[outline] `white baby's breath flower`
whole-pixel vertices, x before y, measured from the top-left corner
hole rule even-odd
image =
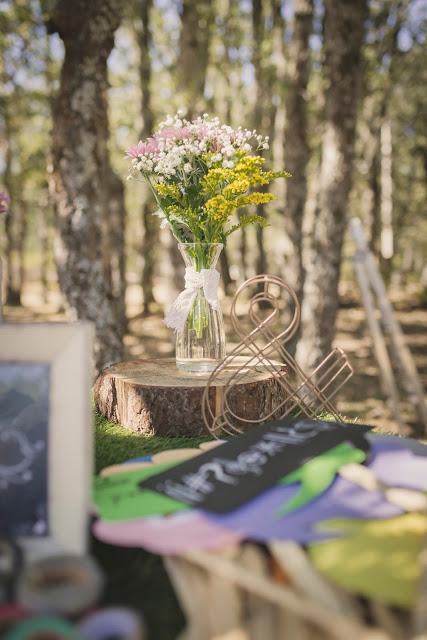
[[[224,168],[234,168],[235,164],[234,160],[237,151],[250,153],[254,150],[267,149],[269,145],[268,137],[264,137],[253,130],[244,129],[240,126],[235,129],[228,125],[222,125],[218,117],[210,117],[207,113],[189,122],[185,117],[185,113],[182,109],[174,116],[167,116],[146,144],[146,151],[137,158],[133,159],[130,173],[148,175],[154,175],[156,181],[162,181],[166,182],[172,179],[183,178],[183,174],[188,175],[193,169],[191,158],[197,159],[203,156],[203,160],[209,168],[216,163],[220,163]]]
[[[229,160],[224,160],[222,164],[224,168],[234,168],[234,162]]]
[[[162,229],[167,228],[169,224],[166,216],[162,210],[160,209],[159,209],[152,213],[160,219],[160,228]]]

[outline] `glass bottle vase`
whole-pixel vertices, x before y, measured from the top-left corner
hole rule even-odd
[[[178,369],[193,373],[210,373],[225,356],[225,336],[222,312],[218,301],[214,304],[207,299],[204,286],[199,286],[195,292],[193,301],[183,328],[176,331],[176,365]],[[223,245],[219,243],[184,243],[178,245],[187,270],[194,270],[198,274],[209,276],[202,270],[215,270]]]

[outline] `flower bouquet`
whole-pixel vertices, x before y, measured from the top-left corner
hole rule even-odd
[[[250,130],[222,125],[217,118],[211,118],[206,114],[191,121],[185,120],[179,112],[175,117],[168,117],[159,126],[153,136],[126,150],[130,160],[130,178],[142,176],[151,189],[158,206],[157,214],[161,219],[162,226],[168,226],[176,239],[185,262],[185,288],[172,305],[165,317],[165,325],[176,330],[176,355],[178,368],[196,372],[212,371],[225,354],[225,344],[223,323],[217,296],[219,277],[216,264],[229,235],[242,227],[253,224],[265,226],[267,221],[261,215],[243,214],[233,222],[233,214],[243,207],[267,203],[275,198],[272,194],[257,190],[276,178],[288,176],[288,172],[266,170],[261,152],[268,148],[268,139]]]

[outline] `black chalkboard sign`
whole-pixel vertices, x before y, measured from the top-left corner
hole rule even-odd
[[[43,536],[48,535],[48,434],[50,378],[50,366],[46,363],[2,361],[0,365],[0,515],[0,534],[14,537]]]
[[[296,419],[267,423],[260,426],[196,457],[186,461],[164,472],[141,482],[139,486],[143,489],[151,489],[195,507],[218,513],[232,511],[262,492],[270,488],[286,475],[296,469],[305,461],[341,443],[346,441],[367,452],[370,446],[364,434],[372,427],[301,419]]]

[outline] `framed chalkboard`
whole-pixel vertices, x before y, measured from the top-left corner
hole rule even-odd
[[[89,323],[51,323],[47,324],[0,324],[0,535],[21,539],[29,553],[53,547],[66,551],[80,553],[85,552],[92,469],[92,432],[90,404],[92,329]]]

